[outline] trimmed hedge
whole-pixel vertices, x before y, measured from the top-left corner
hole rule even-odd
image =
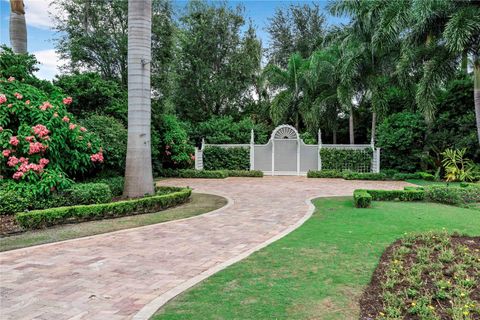
[[[250,152],[248,148],[240,147],[224,148],[216,146],[206,146],[203,151],[203,164],[205,170],[248,170],[250,167]]]
[[[385,174],[381,173],[361,173],[351,172],[347,172],[343,174],[343,178],[347,180],[387,180],[388,178]]]
[[[413,190],[364,190],[372,196],[372,201],[392,201],[396,200],[403,201],[423,201],[425,198],[425,194],[424,190],[415,189]]]
[[[185,188],[168,188],[170,192],[165,194],[161,187],[155,195],[142,198],[128,200],[101,204],[72,206],[55,208],[18,213],[15,216],[17,223],[22,227],[26,229],[36,229],[56,225],[68,223],[110,218],[119,217],[130,215],[155,212],[186,202],[189,198],[191,194],[191,189]]]
[[[480,202],[480,187],[474,186],[461,187],[447,186],[432,186],[425,189],[426,199],[429,201],[442,203],[456,205],[461,205],[471,203]]]
[[[358,189],[359,190],[355,190],[353,194],[354,204],[356,208],[365,208],[370,207],[372,199],[372,197],[366,190],[362,190]]]
[[[309,170],[307,173],[307,177],[310,178],[343,178],[343,172],[342,172],[338,170],[320,170],[322,171],[314,170]]]
[[[372,148],[366,148],[362,150],[356,150],[328,148],[322,148],[320,151],[320,155],[322,162],[322,168],[328,170],[335,170],[366,171],[370,171],[372,162],[373,152]]]
[[[358,172],[347,171],[333,170],[326,169],[321,171],[313,170],[308,171],[307,176],[309,178],[342,178],[348,180],[400,180],[417,179],[421,180],[434,181],[434,176],[428,173],[423,172],[411,173],[401,173],[389,171],[384,171],[379,173],[365,172],[364,173]]]
[[[424,172],[417,172],[415,173],[397,173],[392,176],[393,180],[407,180],[411,179],[420,180],[432,181],[435,179],[434,175]]]
[[[161,177],[192,178],[210,178],[223,179],[229,177],[263,177],[263,172],[256,170],[249,171],[251,170],[203,170],[185,169],[181,170],[167,169],[163,169],[160,173]]]

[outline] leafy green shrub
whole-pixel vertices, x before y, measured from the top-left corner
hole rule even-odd
[[[356,208],[365,208],[370,207],[372,199],[372,196],[364,190],[357,189],[359,190],[355,190],[353,194],[354,204]]]
[[[2,189],[0,192],[0,215],[5,215],[23,211],[27,209],[31,203],[31,199],[28,195],[24,194],[23,196],[19,196],[17,192],[13,190],[8,190]]]
[[[413,172],[420,169],[420,164],[423,156],[424,139],[426,131],[426,125],[422,115],[418,113],[402,112],[387,117],[378,127],[377,140],[377,146],[382,148],[381,167],[385,168],[394,169],[405,172]]]
[[[103,183],[108,185],[111,191],[112,195],[112,196],[117,197],[122,195],[123,194],[124,184],[124,177],[122,176],[118,176],[114,177],[96,178],[89,180],[89,182]]]
[[[250,167],[250,153],[248,148],[237,147],[227,148],[223,148],[215,146],[206,146],[203,151],[203,162],[205,170],[248,170]]]
[[[263,177],[263,172],[258,170],[226,170],[228,177]]]
[[[97,135],[100,140],[103,147],[105,163],[102,170],[110,170],[120,175],[124,175],[127,146],[127,130],[123,124],[118,120],[110,116],[96,115],[92,115],[80,122],[91,131]]]
[[[179,189],[177,191],[165,194],[158,194],[142,198],[101,204],[83,205],[67,207],[63,207],[17,213],[15,217],[18,224],[25,229],[36,229],[60,224],[100,219],[110,218],[136,214],[155,212],[161,210],[183,203],[188,200],[191,194],[191,189]]]
[[[476,187],[463,187],[441,186],[432,186],[425,189],[426,199],[429,201],[455,205],[461,205],[471,203],[480,202],[480,188]]]
[[[371,170],[371,166],[373,154],[372,148],[367,148],[363,150],[351,150],[345,149],[325,148],[320,149],[320,155],[322,163],[322,169],[329,170],[338,170],[342,171],[347,170],[357,172],[368,172]]]
[[[156,174],[163,168],[171,168],[180,169],[191,168],[194,163],[194,147],[189,144],[187,132],[182,122],[172,115],[162,115],[157,123],[155,123],[152,133],[152,160]]]
[[[385,174],[381,173],[364,173],[348,172],[344,172],[343,174],[343,178],[347,180],[387,180],[388,178]]]
[[[57,86],[70,95],[73,99],[72,103],[68,107],[68,111],[82,118],[88,117],[92,114],[99,114],[113,116],[118,119],[121,119],[125,125],[127,122],[127,93],[116,81],[103,79],[100,74],[93,72],[85,72],[81,73],[65,74],[59,76],[52,82]]]
[[[443,157],[442,163],[444,167],[445,171],[445,177],[447,181],[472,181],[475,179],[476,173],[475,174],[476,167],[474,163],[469,159],[465,158],[466,149],[464,148],[459,150],[446,149],[442,154],[444,158]]]
[[[338,170],[309,170],[307,173],[307,177],[310,178],[343,178],[343,172],[342,172]]]
[[[109,186],[104,183],[84,183],[80,184],[75,184],[69,189],[63,192],[63,196],[67,198],[69,203],[77,205],[84,204],[92,204],[105,203],[111,201],[112,197],[112,193]]]

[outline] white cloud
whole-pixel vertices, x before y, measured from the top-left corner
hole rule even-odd
[[[40,63],[39,68],[40,69],[36,74],[38,78],[49,80],[53,80],[54,76],[60,73],[59,68],[64,65],[66,61],[59,58],[58,54],[56,53],[54,49],[47,49],[49,50],[44,50],[32,52]]]
[[[52,29],[54,25],[54,20],[52,17],[51,13],[55,15],[59,13],[59,9],[55,6],[49,6],[54,1],[50,0],[24,0],[25,8],[25,16],[27,25],[43,29]],[[9,0],[4,1],[9,2]]]

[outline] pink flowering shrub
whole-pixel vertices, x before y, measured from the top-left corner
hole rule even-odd
[[[56,91],[49,96],[35,87],[10,77],[9,79],[0,79],[0,172],[3,177],[15,181],[20,184],[35,184],[41,192],[47,192],[68,187],[71,182],[70,177],[87,172],[104,161],[103,151],[97,137],[85,128],[76,124],[73,116],[67,112],[66,106],[72,102],[72,98],[63,96]]]

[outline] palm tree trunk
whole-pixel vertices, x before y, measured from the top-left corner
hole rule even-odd
[[[10,23],[9,27],[10,41],[13,51],[20,54],[27,53],[27,33],[25,15],[23,0],[10,0],[11,11],[10,16]]]
[[[332,143],[335,144],[337,144],[337,130],[335,127],[332,131],[333,139]]]
[[[468,54],[465,50],[463,53],[462,51],[461,62],[461,69],[464,74],[468,74]]]
[[[371,136],[371,144],[374,145],[376,136],[376,112],[373,111],[372,114],[372,119]]]
[[[354,144],[354,123],[353,112],[353,108],[354,107],[350,106],[349,127],[349,132],[350,140],[350,144]]]
[[[477,57],[474,62],[474,101],[475,107],[476,121],[478,140],[480,146],[480,57]]]
[[[150,75],[151,49],[151,28],[152,0],[129,0],[128,5],[128,138],[124,193],[124,197],[138,197],[154,193],[151,157],[151,98]]]

